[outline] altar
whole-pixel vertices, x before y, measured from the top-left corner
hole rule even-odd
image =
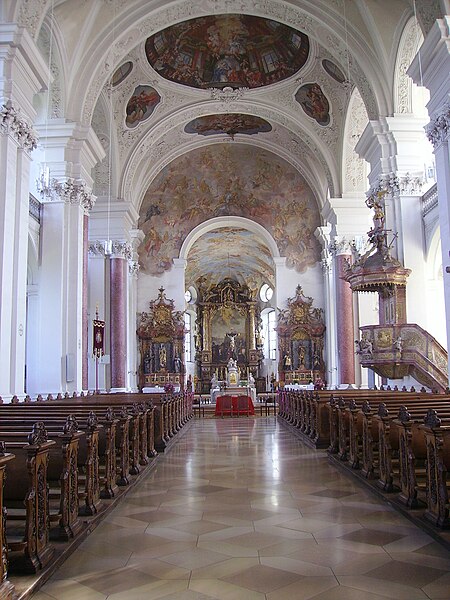
[[[256,402],[256,387],[247,386],[235,386],[227,387],[229,386],[220,387],[218,386],[211,389],[211,403],[215,405],[219,396],[227,395],[236,396],[242,395],[249,396],[253,402]]]

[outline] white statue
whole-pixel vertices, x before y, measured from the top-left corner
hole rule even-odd
[[[211,380],[211,389],[214,389],[218,387],[219,385],[219,384],[216,373],[215,372]]]
[[[228,370],[236,370],[237,368],[237,361],[232,358],[231,357],[228,361],[227,366]]]
[[[253,375],[250,371],[249,373],[248,380],[249,385],[253,387],[255,386],[255,380]]]

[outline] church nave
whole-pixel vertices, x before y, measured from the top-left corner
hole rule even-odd
[[[168,453],[159,457],[156,468],[126,496],[33,598],[39,600],[128,600],[165,598],[172,600],[372,600],[444,600],[450,598],[450,553],[393,509],[329,463],[326,452],[308,449],[272,417],[266,418],[213,419],[195,420]]]

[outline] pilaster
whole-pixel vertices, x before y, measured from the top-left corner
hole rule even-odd
[[[0,356],[0,394],[5,400],[14,395],[22,396],[25,390],[26,295],[28,232],[28,199],[31,152],[37,147],[37,136],[32,125],[36,114],[33,105],[33,96],[43,89],[48,72],[33,41],[25,30],[13,24],[0,24],[0,237]]]
[[[439,214],[444,280],[444,290],[446,319],[447,345],[450,338],[450,169],[449,137],[450,133],[450,103],[449,99],[450,91],[449,82],[450,60],[450,17],[448,15],[436,21],[424,41],[419,53],[413,61],[408,72],[416,84],[423,85],[430,91],[430,100],[427,105],[430,121],[426,128],[427,137],[433,146],[436,164],[436,175],[438,195]]]

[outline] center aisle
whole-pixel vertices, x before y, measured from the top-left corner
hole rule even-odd
[[[157,467],[98,527],[32,600],[150,600],[162,598],[173,600],[382,600],[450,599],[450,553],[403,517],[330,465],[324,452],[309,449],[276,423],[275,417],[254,419],[245,418],[197,420],[170,451],[159,459]]]

